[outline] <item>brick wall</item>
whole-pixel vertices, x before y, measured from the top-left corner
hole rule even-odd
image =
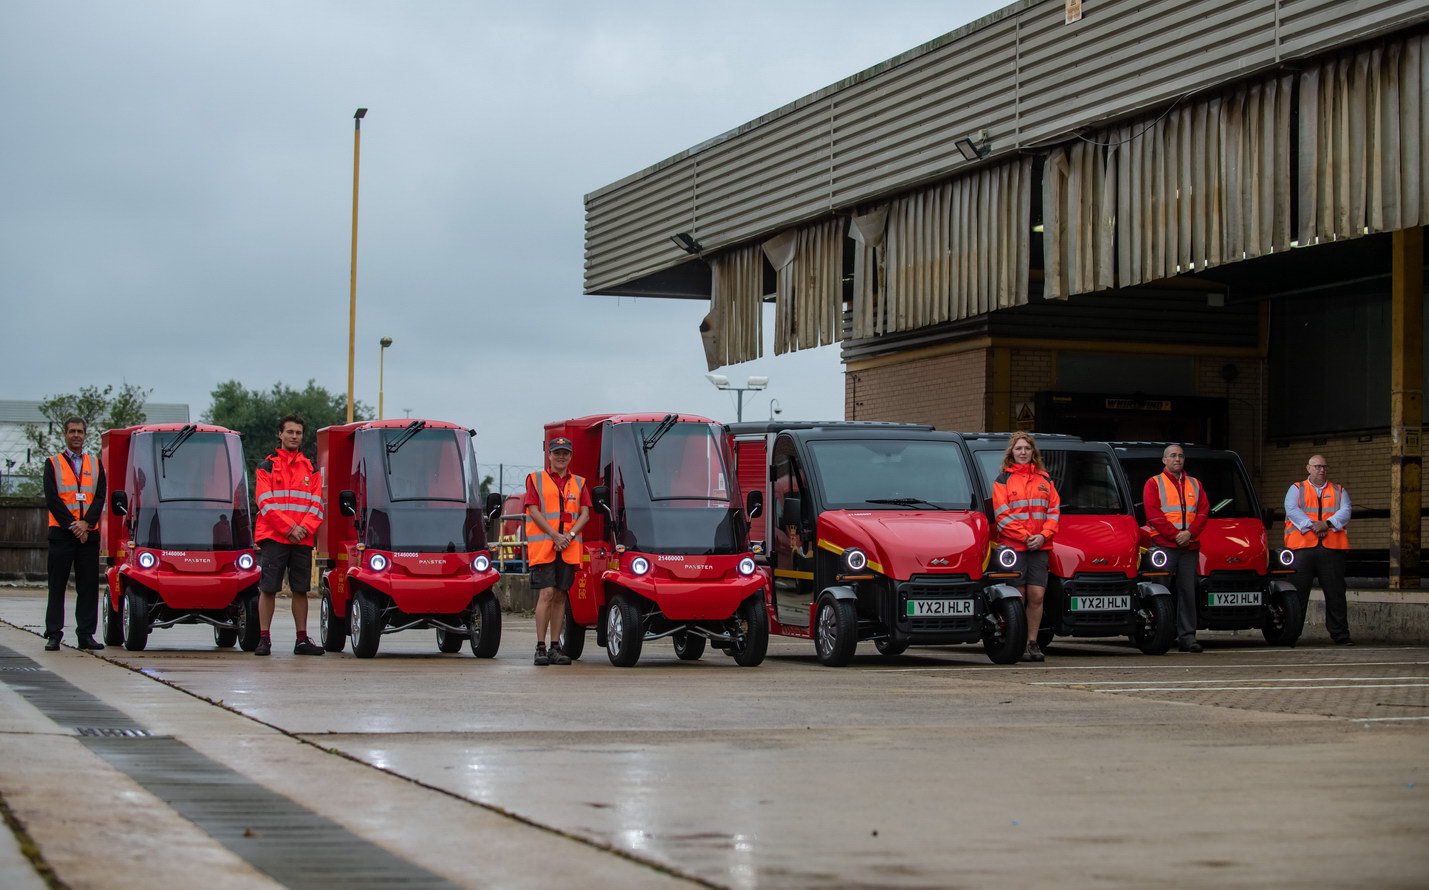
[[[962,430],[986,429],[986,392],[989,373],[987,349],[970,351],[848,371],[845,376],[845,419],[929,423],[941,429]]]

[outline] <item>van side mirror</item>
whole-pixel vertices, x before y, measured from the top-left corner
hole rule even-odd
[[[499,516],[503,507],[504,501],[504,496],[498,492],[489,492],[486,498],[485,505],[485,518],[488,522]]]
[[[357,503],[355,491],[350,490],[344,490],[339,493],[339,511],[343,516],[352,517],[357,516]]]
[[[607,512],[609,511],[609,498],[610,494],[608,486],[602,485],[597,485],[592,490],[592,502],[595,507]]]
[[[1139,525],[1146,525],[1146,512],[1144,502],[1138,502],[1134,504],[1134,512],[1136,520]]]
[[[799,495],[784,495],[781,506],[780,519],[780,526],[785,528],[794,527],[802,527],[803,521],[802,501]]]
[[[111,493],[110,499],[111,509],[114,515],[121,517],[127,516],[129,511],[127,496],[126,492],[122,490],[116,490]]]
[[[746,515],[751,520],[757,518],[762,515],[763,499],[763,492],[758,490],[753,490],[747,493],[746,502]]]

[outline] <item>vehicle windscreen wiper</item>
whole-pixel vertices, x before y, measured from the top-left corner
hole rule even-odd
[[[385,450],[388,455],[394,454],[418,432],[422,430],[425,426],[424,421],[414,421],[406,427],[399,436],[386,444]]]
[[[165,469],[164,462],[175,454],[179,449],[196,431],[196,426],[191,423],[181,428],[176,437],[161,449],[161,476],[165,475]]]
[[[648,436],[642,438],[643,452],[647,455],[664,435],[668,433],[678,421],[678,416],[674,414],[667,414],[653,432]]]
[[[866,503],[879,504],[885,504],[901,506],[913,506],[919,504],[923,504],[931,507],[937,510],[946,510],[947,508],[933,502],[918,498],[908,497],[902,498],[880,499],[869,499],[865,500]]]

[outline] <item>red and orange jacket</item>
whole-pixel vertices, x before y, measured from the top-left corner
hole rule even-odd
[[[998,543],[1016,550],[1025,550],[1027,538],[1040,534],[1049,542],[1058,530],[1060,517],[1060,498],[1048,474],[1029,464],[1015,464],[1002,472],[994,481],[992,495]]]
[[[309,459],[299,451],[289,452],[280,449],[258,464],[256,471],[255,501],[258,513],[254,536],[256,541],[269,540],[313,546],[315,532],[323,520],[320,477]],[[300,541],[293,542],[288,534],[296,527],[302,527],[307,533]]]
[[[1143,499],[1147,524],[1145,528],[1150,532],[1153,542],[1162,547],[1176,548],[1175,537],[1180,530],[1190,530],[1191,540],[1184,549],[1199,549],[1199,539],[1209,520],[1209,505],[1204,490],[1197,479],[1183,473],[1179,480],[1164,472],[1147,480],[1143,490]]]

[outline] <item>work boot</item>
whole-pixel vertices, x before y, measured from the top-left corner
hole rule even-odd
[[[1023,660],[1031,662],[1044,662],[1046,658],[1035,641],[1029,641],[1027,645],[1026,652]]]
[[[271,638],[265,635],[260,637],[258,644],[254,647],[253,654],[256,656],[269,656],[271,653]]]
[[[77,647],[82,650],[91,650],[96,651],[103,650],[106,646],[90,636],[83,636],[79,638]]]
[[[538,644],[535,651],[534,660],[534,665],[539,666],[545,666],[550,664],[550,659],[546,648],[544,644]]]
[[[44,647],[45,651],[58,651],[61,647],[62,634],[58,634],[47,638]]]
[[[550,664],[559,665],[567,665],[571,664],[571,658],[564,653],[558,642],[553,642],[550,647],[549,652],[549,660]]]
[[[294,648],[294,654],[299,655],[321,656],[325,654],[325,651],[322,647],[315,644],[308,638],[304,637],[296,642]]]

